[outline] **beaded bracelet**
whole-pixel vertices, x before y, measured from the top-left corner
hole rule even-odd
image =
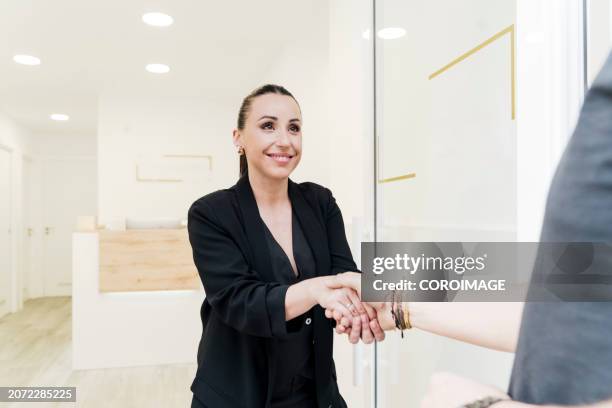
[[[412,328],[409,322],[409,317],[406,310],[405,313],[403,306],[403,302],[396,302],[396,292],[394,291],[392,296],[392,300],[391,313],[393,317],[395,323],[395,327],[401,331],[401,337],[404,338],[404,330]]]
[[[403,331],[401,328],[400,320],[398,311],[396,310],[397,306],[397,304],[395,300],[396,295],[395,290],[392,294],[392,299],[390,311],[392,316],[394,320],[395,326],[398,329],[402,330],[401,334],[403,339]]]

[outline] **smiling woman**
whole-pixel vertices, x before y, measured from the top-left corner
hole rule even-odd
[[[367,342],[384,338],[373,308],[363,304],[353,289],[339,287],[331,275],[357,269],[347,242],[341,213],[330,190],[314,183],[295,183],[288,178],[300,161],[302,152],[301,113],[298,103],[290,92],[278,85],[266,85],[255,90],[243,100],[239,113],[237,127],[233,132],[233,142],[241,156],[239,181],[233,187],[208,194],[195,202],[189,210],[188,229],[195,262],[207,295],[201,310],[203,333],[198,352],[198,370],[191,389],[194,393],[192,407],[233,407],[310,408],[314,406],[347,407],[337,386],[337,376],[332,356],[332,323],[317,306],[335,305],[343,316],[353,322],[355,333],[351,339],[354,343],[361,337]]]

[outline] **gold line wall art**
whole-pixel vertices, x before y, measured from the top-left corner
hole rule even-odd
[[[511,47],[510,51],[511,55],[510,61],[511,67],[511,119],[516,120],[516,52],[515,25],[513,24],[494,35],[482,43],[465,53],[455,59],[429,76],[429,81],[443,74],[449,70],[485,48],[495,42],[508,35],[510,36]]]
[[[405,180],[412,179],[416,177],[416,173],[409,173],[409,174],[393,177],[379,180],[378,183],[381,184],[395,182]]]
[[[191,174],[199,173],[194,170],[178,164],[178,162],[172,162],[172,159],[182,159],[181,163],[194,163],[194,160],[207,160],[208,173],[212,172],[213,164],[213,157],[209,155],[183,154],[165,154],[160,159],[154,160],[150,160],[146,163],[141,161],[136,163],[136,181],[141,182],[166,183],[176,183],[183,182],[191,178]],[[205,172],[207,170],[200,170]]]

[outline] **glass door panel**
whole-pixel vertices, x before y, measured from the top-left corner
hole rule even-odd
[[[516,85],[516,0],[489,1],[485,0],[454,1],[376,0],[377,166],[377,231],[378,241],[512,241],[516,240],[517,188]],[[377,407],[417,407],[424,393],[431,374],[436,371],[450,371],[505,388],[508,381],[512,360],[511,355],[491,351],[453,341],[426,333],[415,331],[400,339],[398,333],[391,333],[377,349]]]

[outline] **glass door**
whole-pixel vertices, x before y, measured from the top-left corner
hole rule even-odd
[[[537,241],[548,187],[558,159],[573,129],[584,90],[584,22],[582,5],[575,1],[517,0],[472,0],[459,2],[452,0],[374,0],[375,160],[375,240],[382,242],[484,242]],[[398,333],[391,333],[376,347],[375,398],[377,408],[417,407],[425,394],[431,375],[438,371],[448,371],[506,389],[514,356],[462,343],[413,329],[402,340]]]
[[[516,239],[517,209],[516,0],[489,1],[485,0],[456,1],[376,0],[376,46],[377,218],[377,241],[445,242],[450,241],[512,241]],[[397,333],[391,333],[377,348],[377,408],[418,407],[432,374],[437,371],[450,371],[506,388],[513,358],[509,355],[487,350],[418,331],[412,331],[402,340]]]
[[[374,233],[374,195],[373,114],[373,40],[370,34],[373,16],[373,0],[329,0],[329,87],[326,91],[329,96],[329,126],[323,129],[328,140],[331,160],[329,184],[336,200],[341,209],[349,243],[356,265],[360,265],[360,249],[362,241],[372,241]],[[375,345],[350,344],[345,335],[336,335],[334,341],[334,358],[339,389],[350,408],[373,408],[375,404],[374,382],[374,355]]]

